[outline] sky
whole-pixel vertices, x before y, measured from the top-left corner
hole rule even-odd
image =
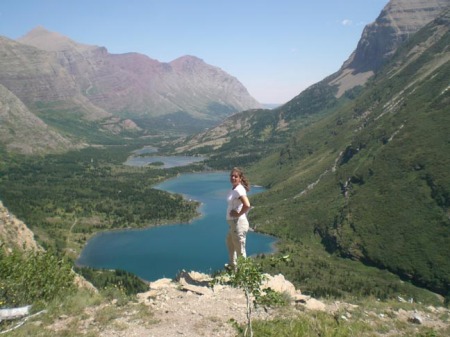
[[[240,81],[254,98],[261,103],[281,104],[287,102],[309,86],[336,72],[355,49],[365,26],[375,21],[389,0],[163,0],[2,0],[0,7],[0,35],[15,40],[38,26],[42,26],[50,31],[59,33],[79,43],[106,47],[110,54],[119,54],[137,51],[161,62],[168,62],[186,55],[196,56],[208,64],[220,68]]]

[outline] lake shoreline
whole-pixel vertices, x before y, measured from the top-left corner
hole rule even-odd
[[[229,187],[228,172],[221,170],[183,173],[152,186],[153,188],[181,195],[184,199],[194,201],[198,203],[197,211],[198,215],[186,221],[170,221],[143,228],[127,228],[102,231],[90,238],[76,261],[76,266],[103,269],[120,269],[128,271],[145,280],[150,281],[163,277],[173,277],[179,270],[195,270],[201,272],[210,272],[221,268],[228,259],[225,241],[228,225],[225,220],[226,201],[225,196]],[[247,244],[247,256],[255,256],[261,254],[271,255],[277,252],[276,244],[279,239],[256,230],[249,233]],[[258,193],[258,188],[254,188],[254,193]]]

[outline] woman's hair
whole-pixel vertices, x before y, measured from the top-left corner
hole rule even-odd
[[[244,174],[244,172],[241,168],[235,167],[231,170],[230,174],[232,174],[234,172],[238,174],[241,180],[241,183],[244,187],[247,192],[250,191],[250,183],[249,181]]]

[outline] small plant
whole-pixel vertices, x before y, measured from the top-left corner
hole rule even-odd
[[[247,326],[244,332],[244,336],[253,336],[252,319],[252,308],[261,305],[281,305],[285,303],[285,300],[282,295],[270,289],[261,290],[261,286],[265,279],[260,264],[256,263],[254,259],[242,257],[238,257],[236,269],[230,269],[219,275],[214,279],[213,283],[227,283],[236,288],[240,288],[244,291],[246,299],[246,305]]]
[[[249,258],[239,257],[237,261],[237,265],[235,270],[228,270],[227,272],[230,284],[234,287],[243,289],[246,299],[246,308],[247,326],[244,332],[244,336],[248,336],[253,337],[252,320],[252,313],[251,296],[253,296],[253,305],[256,306],[261,296],[261,285],[265,278],[261,271],[260,266],[256,264],[253,260]]]

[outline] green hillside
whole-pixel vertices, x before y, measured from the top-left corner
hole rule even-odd
[[[291,128],[289,141],[272,155],[266,157],[251,169],[251,175],[270,188],[268,192],[256,197],[254,203],[257,207],[252,215],[262,230],[285,238],[306,239],[317,234],[328,251],[389,270],[414,283],[445,295],[450,289],[450,99],[449,81],[450,75],[450,14],[448,13],[423,29],[398,50],[390,62],[364,87],[353,91],[352,95],[333,101],[325,89],[323,105],[311,99],[311,95],[300,96],[288,105],[288,117],[295,119],[317,109],[316,120],[306,127]],[[313,109],[305,109],[311,102]]]

